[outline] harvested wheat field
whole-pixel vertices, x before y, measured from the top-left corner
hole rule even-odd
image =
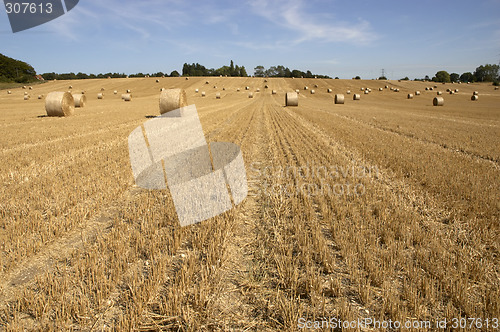
[[[24,89],[0,90],[1,165],[0,182],[0,330],[189,331],[284,331],[301,329],[302,322],[371,320],[409,322],[419,331],[436,330],[436,321],[475,318],[500,326],[500,92],[487,84],[462,84],[457,94],[443,94],[444,106],[432,106],[436,91],[426,91],[429,82],[308,79],[210,77],[210,89],[205,84],[206,78],[144,78],[58,81],[35,85],[29,94],[46,96],[52,91],[86,91],[86,108],[76,108],[70,117],[47,117],[43,99],[24,99]],[[243,153],[249,189],[247,199],[230,211],[192,226],[180,227],[169,190],[146,190],[135,187],[127,143],[129,133],[148,119],[159,115],[160,87],[185,89],[188,103],[196,105],[207,142],[225,141],[237,144]],[[299,89],[298,106],[285,107],[285,94]],[[369,88],[373,91],[354,101],[346,92]],[[124,103],[119,96],[131,89],[132,101]],[[344,104],[334,104],[335,94],[345,94]],[[381,330],[374,323],[359,330]],[[304,86],[315,87],[315,94],[304,91]],[[479,99],[471,102],[473,91],[478,91]],[[458,86],[445,83],[439,90]],[[206,91],[205,99],[194,90]],[[248,98],[247,85],[254,98]]]

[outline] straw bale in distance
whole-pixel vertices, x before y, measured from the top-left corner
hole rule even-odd
[[[272,94],[275,95],[277,93],[276,90],[272,90]]]
[[[30,96],[29,95],[25,95],[24,98],[24,100],[29,100],[30,98]]]
[[[435,97],[433,100],[433,105],[436,106],[443,106],[444,104],[444,98],[442,97]]]
[[[333,92],[332,91],[332,89],[328,88],[327,91],[329,93]]]
[[[66,92],[52,92],[47,95],[45,102],[45,108],[48,116],[54,116],[63,117],[72,115],[74,112],[74,98],[70,93]]]
[[[354,94],[353,96],[353,100],[360,100],[360,94]]]
[[[298,106],[298,96],[297,92],[287,92],[285,96],[285,105],[288,106]]]
[[[407,95],[407,99],[413,99],[414,95],[410,93]]]
[[[253,98],[253,94],[251,91],[248,95],[248,98]]]
[[[132,100],[132,95],[130,94],[124,94],[122,97],[123,100],[127,102]]]
[[[187,106],[187,97],[184,89],[167,89],[162,92],[160,98],[160,114],[162,114]],[[202,94],[204,97],[204,92]]]
[[[74,99],[75,107],[79,107],[82,108],[86,105],[87,99],[85,95],[81,94],[74,94],[72,95]]]
[[[472,95],[471,98],[472,101],[474,101],[478,100],[478,95]]]
[[[420,95],[421,93],[421,92],[417,90],[416,92],[415,90],[415,95]]]
[[[343,94],[336,94],[334,99],[334,103],[337,104],[344,104],[344,99],[345,99]]]
[[[103,99],[104,95],[103,93],[98,93],[97,98],[99,99]]]
[[[201,96],[204,97],[206,96],[206,93],[203,91],[202,90]]]
[[[221,99],[221,95],[218,91],[218,93],[216,93],[216,99]]]

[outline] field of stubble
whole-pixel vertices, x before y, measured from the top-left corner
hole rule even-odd
[[[299,318],[316,322],[334,317],[343,321],[370,318],[382,321],[431,321],[458,318],[500,319],[499,223],[500,217],[500,92],[485,84],[438,84],[434,91],[424,91],[435,83],[416,82],[297,79],[219,78],[165,78],[121,79],[47,82],[29,89],[0,90],[0,330],[176,330],[184,331],[243,330],[266,331],[298,329]],[[229,212],[196,225],[180,228],[169,191],[147,191],[135,187],[129,160],[127,138],[131,131],[158,113],[159,88],[186,88],[189,104],[196,105],[207,141],[233,142],[240,146],[246,165],[249,195],[238,207]],[[45,118],[44,101],[35,97],[53,91],[67,91],[70,83],[76,93],[86,89],[88,104],[70,118]],[[300,89],[299,107],[284,107],[284,92]],[[432,107],[432,100],[438,90],[460,89],[456,95],[443,94],[445,107]],[[333,105],[333,95],[351,90],[344,105]],[[363,86],[373,90],[354,102],[351,96]],[[133,101],[124,103],[119,97],[127,89],[132,89]],[[405,96],[417,89],[423,93],[409,101]],[[479,91],[479,101],[469,100],[474,90]],[[96,100],[102,86],[105,90],[104,100]],[[28,91],[33,98],[24,102],[23,91]],[[248,99],[247,85],[255,96]],[[399,92],[379,88],[388,85]]]

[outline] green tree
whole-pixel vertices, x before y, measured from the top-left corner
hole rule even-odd
[[[441,82],[448,83],[450,82],[450,76],[448,72],[444,71],[438,71],[435,76],[434,78],[433,76],[433,81],[437,82]]]
[[[180,77],[180,75],[178,71],[175,70],[170,73],[170,77]]]
[[[239,76],[242,77],[248,77],[248,75],[246,71],[245,66],[241,66],[240,68],[240,72]]]
[[[265,67],[261,65],[254,67],[254,76],[257,77],[264,77],[266,73]]]
[[[381,76],[377,79],[380,80],[387,80],[387,77],[385,76]]]
[[[474,75],[470,72],[464,72],[460,77],[460,81],[463,82],[473,82],[474,80]]]
[[[500,66],[499,65],[485,64],[487,65],[482,65],[476,68],[474,75],[475,81],[482,82],[491,82],[495,81],[499,79]]]
[[[451,73],[450,76],[450,81],[453,82],[458,82],[460,79],[460,75],[457,73]]]

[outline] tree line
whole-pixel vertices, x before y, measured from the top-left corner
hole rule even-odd
[[[30,65],[25,62],[14,59],[6,56],[0,53],[0,82],[11,82],[24,83],[33,82],[35,79],[36,72],[34,68]]]
[[[217,76],[224,75],[222,76],[245,77],[249,76],[244,66],[235,65],[232,59],[229,66],[223,66],[217,69],[208,69],[204,66],[197,63],[190,64],[184,63],[182,71],[182,76]]]
[[[308,70],[305,72],[296,69],[292,70],[282,65],[274,66],[269,67],[267,70],[264,66],[260,65],[254,68],[254,77],[285,77],[289,78],[293,77],[298,78],[304,77],[305,78],[312,78],[316,77],[321,78],[332,78],[326,75],[318,75],[312,74],[310,70]]]

